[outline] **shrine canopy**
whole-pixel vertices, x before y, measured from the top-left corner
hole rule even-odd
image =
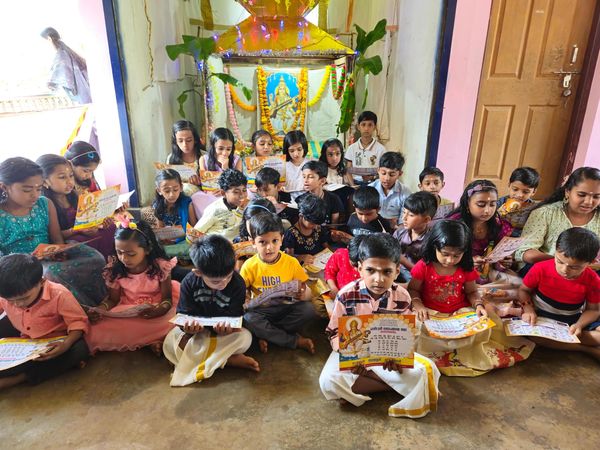
[[[304,17],[317,4],[319,0],[237,0],[252,15],[216,38],[216,50],[224,61],[248,60],[249,58],[274,59],[284,59],[307,58],[315,60],[335,60],[341,57],[354,55],[354,51],[323,30],[309,22]]]

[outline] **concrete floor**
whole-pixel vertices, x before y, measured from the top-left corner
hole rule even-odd
[[[272,348],[267,356],[250,352],[260,361],[262,372],[258,374],[236,369],[224,369],[207,381],[185,388],[169,388],[170,367],[166,360],[157,358],[149,351],[103,354],[93,359],[84,370],[75,371],[35,387],[21,386],[0,393],[0,448],[21,449],[67,448],[108,449],[200,448],[204,449],[255,448],[265,449],[372,448],[390,449],[399,448],[551,448],[570,449],[595,447],[600,439],[597,415],[600,404],[600,365],[585,355],[558,353],[538,348],[529,360],[513,368],[497,371],[474,379],[441,377],[440,386],[442,394],[438,411],[418,420],[387,417],[387,407],[396,401],[393,394],[383,394],[359,408],[326,401],[319,391],[318,376],[329,352],[328,345],[318,326],[309,334],[317,336],[318,354]]]

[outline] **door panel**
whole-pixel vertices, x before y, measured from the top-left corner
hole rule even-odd
[[[556,184],[578,82],[578,74],[573,74],[570,87],[571,95],[564,98],[563,76],[560,71],[579,72],[582,66],[596,0],[493,0],[491,15],[467,171],[466,183],[478,178],[488,178],[496,183],[501,193],[506,193],[510,174],[517,167],[528,164],[541,172],[541,181],[537,197],[543,197],[552,192]],[[577,49],[577,59],[571,63],[575,45]]]

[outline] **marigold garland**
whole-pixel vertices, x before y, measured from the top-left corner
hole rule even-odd
[[[243,102],[237,94],[234,88],[235,87],[230,84],[229,85],[229,89],[231,97],[233,101],[237,106],[246,111],[250,111],[251,112],[256,111],[257,106],[255,105],[248,104]]]
[[[309,107],[313,107],[316,103],[318,103],[327,87],[328,82],[332,68],[331,66],[326,66],[325,71],[325,73],[323,77],[318,90],[315,96],[310,100],[309,99],[308,105]]]

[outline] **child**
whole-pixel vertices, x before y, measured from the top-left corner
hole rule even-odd
[[[153,213],[157,220],[158,229],[168,226],[178,226],[182,227],[182,237],[174,241],[164,241],[166,254],[169,256],[187,257],[189,247],[185,240],[185,235],[188,224],[193,227],[197,222],[195,211],[190,198],[183,193],[183,184],[179,173],[172,169],[160,170],[155,178],[155,199],[152,205]]]
[[[41,244],[65,244],[60,228],[54,204],[45,197],[40,196],[43,188],[43,172],[41,167],[32,161],[21,157],[5,159],[0,165],[0,255],[15,253],[31,253]],[[60,283],[69,289],[81,304],[96,305],[105,297],[106,290],[100,273],[106,262],[103,256],[96,249],[82,245],[63,252],[59,258],[43,259],[44,275],[49,280]]]
[[[235,258],[232,246],[225,238],[217,235],[209,235],[201,238],[191,246],[190,255],[195,268],[182,282],[180,299],[176,312],[197,317],[241,317],[244,313],[243,308],[246,290],[243,278],[234,270]],[[184,386],[210,378],[217,369],[226,366],[245,368],[256,372],[260,371],[258,362],[245,354],[252,342],[252,335],[246,328],[236,330],[222,323],[207,328],[195,322],[189,322],[182,326],[173,328],[166,337],[163,346],[164,355],[175,367],[170,384],[172,386]]]
[[[539,338],[533,340],[540,345],[558,350],[581,351],[589,354],[600,361],[600,277],[589,266],[596,258],[600,249],[600,244],[597,235],[591,231],[580,227],[574,227],[564,231],[558,236],[554,258],[534,264],[524,278],[523,283],[519,290],[519,298],[523,306],[522,319],[534,325],[539,315],[570,324],[569,333],[579,337],[581,344],[565,343]]]
[[[355,211],[350,217],[347,223],[348,231],[354,236],[384,232],[389,233],[393,230],[388,220],[380,216],[380,199],[378,191],[373,186],[363,186],[358,188],[353,197],[353,204]]]
[[[215,171],[222,172],[227,169],[234,169],[242,172],[242,162],[239,156],[235,154],[235,140],[231,131],[226,128],[217,128],[210,133],[209,144],[207,154],[200,158],[199,167],[200,171]]]
[[[172,165],[184,165],[194,170],[196,174],[183,184],[183,190],[186,195],[190,196],[199,191],[201,183],[200,178],[197,174],[199,169],[199,161],[203,148],[197,130],[192,122],[185,120],[179,120],[173,124],[172,131],[171,148],[171,152],[167,158],[166,163]]]
[[[339,344],[338,322],[340,317],[367,314],[376,314],[381,310],[401,314],[410,313],[410,297],[404,288],[393,282],[399,272],[399,259],[400,251],[398,243],[391,235],[380,233],[354,238],[353,240],[361,239],[358,249],[358,269],[361,279],[348,284],[340,290],[334,303],[332,315],[326,330],[330,337],[332,351],[321,373],[319,380],[321,390],[327,400],[340,399],[349,402],[356,407],[371,399],[368,394],[385,391],[394,391],[403,396],[403,399],[389,408],[389,416],[422,417],[437,407],[439,372],[430,360],[415,353],[414,369],[401,369],[389,361],[382,367],[357,367],[351,371],[340,371],[338,354]]]
[[[98,306],[87,311],[92,324],[86,339],[91,352],[102,351],[130,351],[149,345],[154,353],[160,354],[163,340],[172,327],[168,320],[174,315],[179,296],[179,283],[171,280],[171,271],[177,263],[177,258],[169,259],[158,242],[150,226],[144,222],[125,221],[120,223],[115,235],[115,244],[117,257],[109,262],[103,273],[110,294]],[[141,305],[147,305],[146,309],[140,309],[134,317],[107,317],[102,315],[102,310],[116,313],[123,312]]]
[[[94,192],[101,189],[94,177],[94,172],[100,163],[100,155],[93,146],[86,142],[82,141],[74,141],[66,152],[64,157],[71,162],[73,169],[75,181],[75,190],[78,195],[88,192]]]
[[[379,167],[377,172],[379,179],[369,184],[379,192],[381,209],[380,213],[382,217],[386,218],[394,229],[398,227],[401,221],[403,205],[406,198],[412,193],[408,188],[399,181],[405,161],[403,155],[397,152],[385,152],[379,161]]]
[[[339,197],[323,189],[326,182],[327,172],[327,168],[326,164],[320,161],[311,160],[304,163],[302,167],[303,187],[304,191],[312,194],[324,200],[327,207],[327,211],[324,223],[329,224],[335,224],[340,223],[340,214],[343,214],[344,208]]]
[[[42,194],[53,202],[56,209],[58,221],[64,241],[84,242],[89,241],[87,245],[100,251],[106,259],[114,254],[114,238],[115,226],[112,219],[107,219],[101,227],[96,227],[78,231],[73,229],[77,211],[78,196],[76,192],[72,166],[65,158],[52,154],[47,154],[39,157],[35,162],[42,168],[43,182]]]
[[[377,118],[376,114],[370,111],[363,111],[358,118],[358,124],[357,128],[360,133],[360,139],[349,146],[346,152],[345,157],[348,169],[350,173],[365,172],[354,176],[355,181],[359,184],[366,184],[375,180],[378,165],[381,157],[386,151],[385,147],[376,140],[373,136],[375,134],[377,125]]]
[[[514,170],[511,175],[509,181],[509,195],[500,198],[497,203],[499,216],[510,222],[513,227],[512,236],[520,236],[529,215],[536,203],[532,198],[536,191],[540,181],[540,175],[536,170],[530,167],[521,167]]]
[[[286,176],[285,191],[289,193],[297,193],[303,190],[303,184],[302,169],[308,150],[308,143],[303,132],[298,130],[294,130],[287,133],[284,138],[283,145],[283,152],[286,156]]]
[[[43,266],[38,259],[33,256],[25,254],[13,254],[0,258],[0,311],[4,311],[7,315],[0,323],[10,321],[0,328],[11,329],[10,333],[0,335],[0,337],[21,337],[29,339],[44,339],[62,336],[67,336],[64,340],[50,344],[46,351],[34,361],[30,361],[12,368],[0,371],[0,390],[25,382],[36,384],[58,375],[70,369],[82,366],[89,357],[88,347],[82,338],[88,327],[88,319],[80,305],[66,287],[43,278]]]
[[[508,222],[498,216],[497,207],[498,194],[495,184],[488,180],[475,180],[467,185],[460,199],[459,206],[447,218],[455,220],[461,220],[470,228],[472,235],[472,253],[476,269],[483,275],[479,282],[485,282],[487,278],[485,272],[486,261],[485,257],[504,236],[510,236],[512,228]],[[502,270],[511,266],[515,259],[511,256],[494,265],[496,269]]]
[[[349,186],[353,186],[354,182],[352,175],[347,172],[344,155],[343,145],[339,139],[335,138],[332,138],[327,140],[323,143],[319,160],[327,164],[328,169],[327,182],[329,184],[345,184]]]
[[[234,241],[234,243],[247,241],[251,240],[249,228],[249,222],[252,217],[257,214],[266,212],[276,214],[276,209],[272,202],[266,198],[258,197],[249,202],[242,214],[242,220],[239,227],[239,236]]]
[[[219,176],[218,183],[220,188],[223,193],[223,197],[210,204],[205,210],[202,216],[193,229],[205,234],[212,233],[220,234],[232,241],[237,235],[242,216],[242,211],[247,199],[247,179],[242,172],[234,169],[227,169]]]
[[[437,200],[434,195],[428,192],[421,191],[412,194],[404,201],[403,226],[397,229],[394,236],[400,244],[401,250],[401,274],[405,281],[410,281],[410,271],[421,258],[422,249],[425,237],[429,229],[429,226],[437,210]]]
[[[488,317],[485,303],[479,295],[476,283],[479,275],[474,269],[472,254],[471,233],[468,227],[461,221],[441,220],[434,223],[423,248],[422,259],[416,263],[411,272],[412,278],[407,286],[412,298],[413,309],[420,321],[428,320],[430,316],[444,317],[474,309],[478,317]],[[448,341],[430,337],[423,326],[418,346],[418,351],[431,356],[444,374],[454,376],[476,376],[496,368],[508,367],[519,361],[527,358],[533,349],[533,345],[525,339],[506,337],[502,330],[502,322],[494,316],[495,327],[465,338]]]
[[[272,137],[268,131],[260,129],[254,132],[251,137],[251,141],[253,152],[256,156],[272,156],[273,154],[274,146]]]
[[[364,235],[351,239],[347,248],[338,248],[328,260],[325,267],[325,280],[330,289],[329,294],[332,298],[336,297],[340,289],[352,282],[360,278],[360,273],[356,270],[357,262],[357,256],[358,248]]]
[[[453,203],[449,200],[441,197],[440,192],[445,187],[444,174],[440,169],[430,166],[423,169],[423,170],[419,175],[419,184],[418,186],[420,190],[428,192],[434,195],[437,200],[437,206],[440,206]]]
[[[249,294],[256,296],[265,290],[296,279],[302,283],[300,292],[290,292],[289,296],[299,301],[255,308],[246,312],[244,318],[247,327],[259,340],[260,350],[266,354],[269,342],[280,346],[294,349],[299,347],[314,355],[315,348],[312,340],[298,334],[299,330],[316,316],[314,308],[310,301],[311,291],[305,287],[308,277],[296,259],[280,251],[283,237],[283,226],[280,218],[273,214],[256,214],[249,222],[251,236],[258,253],[245,262],[240,271]]]
[[[314,262],[314,256],[326,248],[331,238],[329,230],[325,227],[320,225],[324,223],[327,211],[327,206],[323,200],[311,194],[304,194],[298,198],[299,219],[296,224],[291,227],[285,232],[283,240],[283,247],[286,253],[297,258],[303,264],[310,264]]]
[[[278,171],[270,167],[264,167],[256,174],[255,185],[258,196],[269,199],[278,212],[277,213],[284,221],[287,220],[291,224],[296,222],[298,218],[298,212],[296,208],[291,208],[285,204],[291,202],[291,197],[289,193],[280,191],[280,175]]]

